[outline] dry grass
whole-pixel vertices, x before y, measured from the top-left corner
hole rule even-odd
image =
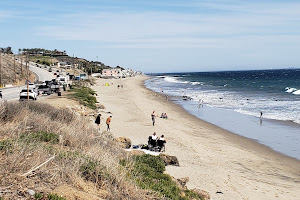
[[[27,72],[25,62],[25,56],[22,56],[22,69],[21,71],[21,66],[19,62],[17,61],[14,65],[14,55],[7,54],[5,55],[2,54],[1,56],[2,72],[2,83],[5,84],[15,84],[17,85],[24,84],[26,79],[27,79]],[[35,78],[34,74],[29,71],[29,80],[34,82]],[[15,56],[15,58],[21,59],[20,58],[20,56]]]
[[[128,155],[113,142],[111,135],[105,132],[101,134],[91,125],[89,120],[79,116],[67,109],[58,109],[47,104],[43,104],[34,102],[5,102],[0,105],[0,196],[6,199],[27,198],[26,189],[31,189],[37,192],[48,192],[55,191],[59,194],[65,195],[72,199],[83,199],[84,194],[100,199],[155,199],[153,194],[136,188],[135,184],[126,178],[127,171],[119,165],[120,159],[127,158]],[[26,176],[21,175],[25,173],[45,162],[54,155],[55,158],[32,172]],[[50,137],[60,137],[60,143],[54,142]],[[82,198],[73,194],[72,191],[76,193],[80,191]],[[61,188],[70,188],[69,193]]]

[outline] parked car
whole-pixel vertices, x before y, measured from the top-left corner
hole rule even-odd
[[[41,94],[39,93],[50,95],[52,92],[51,85],[46,85],[48,84],[44,85],[40,85],[38,88],[38,93]]]
[[[36,100],[37,100],[37,94],[34,89],[30,88],[29,89],[25,88],[27,89],[22,89],[20,93],[20,100],[23,100],[28,98],[29,96],[29,99]]]
[[[28,83],[28,87],[31,89],[36,90],[36,85],[33,83]]]

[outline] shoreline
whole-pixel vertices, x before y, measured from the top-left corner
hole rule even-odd
[[[187,112],[198,118],[235,134],[252,140],[268,147],[284,155],[300,160],[299,151],[300,153],[299,134],[300,125],[294,122],[265,118],[262,119],[256,116],[244,114],[233,109],[228,109],[220,107],[216,107],[204,104],[201,108],[198,108],[197,102],[193,100],[189,100],[183,101],[182,96],[174,95],[170,95],[170,93],[162,93],[158,90],[158,86],[151,82],[152,77],[150,75],[150,81],[146,79],[145,84],[146,88],[163,95],[169,95],[169,100],[181,107]]]
[[[211,127],[218,129],[217,132],[220,133],[222,132],[228,134],[224,136],[229,138],[226,139],[236,141],[238,145],[242,142],[241,147],[245,148],[249,148],[249,150],[255,150],[260,149],[264,151],[269,151],[269,154],[278,154],[275,156],[286,157],[297,162],[300,161],[300,159],[295,158],[284,154],[280,152],[275,150],[270,147],[255,140],[238,134],[221,127],[217,125],[200,118],[190,113],[184,108],[178,104],[171,100],[167,101],[179,110],[179,112],[184,112],[192,118],[196,119],[194,121],[199,120],[207,126],[206,128]],[[150,92],[153,92],[157,94],[158,97],[159,95],[160,100],[165,101],[165,95],[162,94],[154,91],[146,87],[144,83],[143,83],[139,85]],[[273,122],[283,123],[283,124],[287,123],[291,123],[292,122],[270,119],[265,119],[265,120]],[[300,126],[300,125],[293,122],[292,123],[293,126]],[[151,77],[146,76],[149,80]],[[175,97],[181,97],[179,96],[172,96]],[[146,78],[145,81],[147,80]]]
[[[189,104],[189,101],[185,104],[175,99],[174,103],[183,108],[187,112],[196,117],[204,121],[228,131],[239,136],[246,138],[263,145],[271,149],[276,152],[295,159],[300,160],[299,154],[295,153],[300,151],[299,147],[297,144],[297,135],[300,125],[294,123],[283,121],[271,119],[265,119],[265,118],[261,121],[259,117],[257,117],[240,113],[233,110],[229,110],[207,106],[202,107],[199,111],[194,111],[190,109],[197,106],[192,104],[194,103]],[[283,132],[287,133],[284,135],[280,134]]]
[[[166,153],[177,156],[181,167],[167,166],[167,173],[178,178],[189,176],[190,180],[187,185],[190,189],[194,187],[208,191],[211,195],[212,199],[240,199],[244,198],[253,199],[279,199],[284,198],[293,199],[297,199],[298,194],[297,189],[300,179],[298,172],[300,161],[277,152],[268,147],[253,140],[236,134],[223,129],[213,124],[204,121],[189,113],[183,108],[171,101],[166,101],[165,96],[157,93],[145,87],[144,81],[149,77],[144,76],[124,79],[108,80],[97,80],[99,86],[92,87],[98,92],[99,101],[113,112],[112,133],[121,136],[129,137],[133,142],[133,144],[147,143],[147,137],[152,134],[152,131],[157,131],[159,136],[163,132],[167,139]],[[163,110],[169,114],[169,119],[157,119],[157,127],[151,127],[151,122],[150,115],[152,110],[158,110],[158,114]],[[118,90],[115,86],[120,83],[125,85],[124,91]],[[113,82],[112,88],[101,86],[105,82]],[[220,191],[224,194],[215,193]],[[119,102],[117,98],[122,98]],[[128,117],[128,121],[123,119]],[[273,183],[274,187],[269,185]]]

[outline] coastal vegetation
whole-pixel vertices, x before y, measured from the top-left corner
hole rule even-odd
[[[49,105],[35,102],[5,102],[0,105],[0,169],[0,185],[6,188],[5,192],[0,191],[0,197],[4,199],[17,198],[21,196],[31,198],[26,190],[34,190],[34,199],[45,199],[62,200],[70,198],[87,199],[94,199],[98,198],[107,199],[201,199],[191,191],[180,189],[175,183],[170,176],[164,173],[165,169],[164,163],[159,157],[147,155],[132,156],[120,148],[108,132],[99,133],[90,123],[89,119],[80,116],[66,108],[59,109]]]
[[[35,56],[31,56],[30,55],[29,60],[36,63],[45,65],[49,66],[54,63],[53,58],[49,56],[41,56],[37,55]]]
[[[69,94],[67,96],[72,99],[77,101],[82,105],[86,106],[91,109],[96,109],[97,107],[96,105],[97,101],[96,97],[94,95],[96,94],[95,91],[84,85],[89,84],[89,83],[85,81],[81,81],[76,84],[72,85],[72,89],[68,90]]]

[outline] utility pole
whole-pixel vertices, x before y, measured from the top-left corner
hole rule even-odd
[[[16,57],[15,59],[15,53],[13,57],[14,61],[14,69],[15,81],[14,81],[16,84],[16,65],[15,61]]]
[[[0,51],[0,89],[2,86],[2,65],[1,61],[2,57],[2,53]]]
[[[75,78],[75,71],[74,58],[74,53],[73,55],[73,60],[72,58],[73,64],[73,72]]]
[[[26,58],[25,63],[26,61],[25,66],[26,70],[28,71],[28,53],[26,53]]]
[[[20,62],[21,72],[21,76],[23,76],[22,61],[22,57],[20,53],[21,64]]]
[[[26,52],[26,62],[27,76],[27,101],[29,101],[29,73],[28,58],[28,52]]]

